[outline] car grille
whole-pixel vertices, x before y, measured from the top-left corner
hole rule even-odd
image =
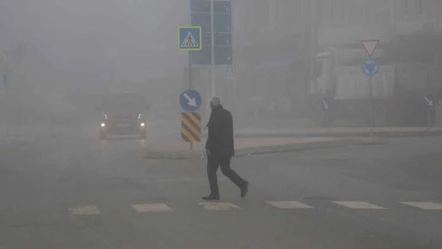
[[[135,117],[131,116],[116,116],[113,118],[114,122],[131,123],[133,123],[136,119]]]

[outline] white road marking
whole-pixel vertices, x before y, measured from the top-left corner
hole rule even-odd
[[[282,209],[312,209],[314,208],[310,206],[305,204],[298,201],[267,201],[265,202],[277,208]]]
[[[407,205],[419,208],[425,210],[442,210],[442,204],[430,202],[401,202],[401,204]]]
[[[353,209],[387,209],[383,207],[382,207],[372,204],[366,202],[358,201],[333,201],[333,203],[343,206]]]
[[[212,211],[218,211],[235,210],[241,210],[243,209],[231,203],[227,202],[207,202],[205,203],[198,203],[206,209]]]
[[[135,204],[131,206],[139,213],[154,212],[172,212],[174,211],[165,204],[161,203],[156,203],[154,204]]]
[[[81,207],[70,208],[69,210],[72,216],[73,215],[99,215],[100,213],[100,212],[97,207],[93,206],[79,206]]]

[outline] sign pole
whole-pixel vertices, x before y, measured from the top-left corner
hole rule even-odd
[[[189,51],[188,62],[188,67],[189,73],[188,71],[189,77],[189,89],[192,90],[193,90],[192,77],[192,51]],[[193,151],[193,144],[194,143],[190,142],[190,151]]]
[[[5,64],[3,76],[3,82],[5,89],[5,102],[6,116],[6,137],[8,138],[10,134],[10,129],[9,110],[9,86],[9,80],[8,69],[9,71],[8,64],[8,58],[7,54],[4,55],[5,63]]]
[[[326,109],[324,115],[325,129],[325,133],[328,134],[328,112]]]
[[[369,86],[370,96],[370,110],[371,108],[370,115],[370,121],[371,125],[370,130],[370,137],[373,137],[374,121],[374,103],[372,87],[372,80],[373,76],[370,76]]]
[[[427,109],[427,129],[430,130],[431,128],[431,111],[429,107]]]
[[[368,59],[363,65],[363,69],[364,73],[368,75],[370,79],[369,78],[370,104],[370,121],[371,125],[370,130],[370,137],[373,137],[373,133],[375,120],[374,115],[374,106],[373,85],[372,87],[373,76],[378,72],[378,68],[379,66],[376,62],[372,60],[373,55],[380,41],[381,40],[361,40],[360,42],[364,48],[369,57],[369,61]]]
[[[214,0],[211,0],[210,7],[211,28],[211,64],[210,68],[211,92],[211,98],[215,97],[215,72],[214,68],[215,64],[215,54],[214,49],[215,43],[214,38],[215,40],[214,31]]]
[[[189,82],[189,89],[191,90],[193,89],[192,80],[193,80],[192,77],[193,76],[192,73],[192,53],[193,52],[189,51],[188,61],[189,79],[188,78]]]
[[[430,130],[431,128],[432,117],[431,116],[432,109],[434,105],[433,100],[429,99],[429,97],[425,96],[426,103],[427,108],[426,112],[427,120],[427,129]]]
[[[192,65],[193,61],[192,56],[192,51],[202,51],[202,30],[201,26],[186,26],[184,27],[178,27],[178,46],[179,50],[184,51],[188,51],[188,85],[189,89],[181,94],[180,99],[180,104],[183,109],[187,111],[186,116],[183,112],[182,117],[181,127],[182,131],[182,137],[185,141],[189,142],[191,152],[193,149],[193,141],[195,141],[195,135],[196,137],[195,131],[196,127],[189,128],[191,121],[185,119],[188,115],[192,116],[197,115],[196,111],[197,111],[201,104],[201,98],[198,92],[193,90],[193,84]],[[192,137],[188,136],[192,133]]]
[[[6,81],[8,81],[8,76],[6,71],[4,74],[3,80],[4,78],[5,93],[6,117],[6,137],[9,138],[10,133],[10,129],[9,112],[9,90],[8,83],[10,83]]]
[[[327,135],[328,131],[328,115],[329,105],[326,100],[324,100],[322,101],[324,112],[324,122],[325,132]]]

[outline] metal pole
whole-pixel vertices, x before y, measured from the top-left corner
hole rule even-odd
[[[370,137],[373,137],[374,118],[373,107],[373,101],[372,84],[372,76],[370,76],[369,87],[370,85],[369,91],[370,89],[370,121],[371,125],[370,130]]]
[[[210,68],[211,92],[211,98],[215,97],[215,55],[214,48],[215,44],[214,39],[214,0],[211,0],[211,7],[210,11],[211,21],[211,64]]]
[[[430,130],[431,128],[431,110],[430,108],[432,107],[427,107],[427,129]]]
[[[324,117],[325,129],[325,133],[328,134],[328,110],[325,110]]]
[[[6,137],[9,138],[10,133],[10,129],[9,112],[9,105],[8,88],[8,84],[7,80],[8,80],[7,72],[5,72],[4,75],[5,96],[6,108]]]
[[[8,87],[9,83],[8,70],[9,70],[8,65],[8,59],[9,59],[7,54],[4,54],[5,66],[4,65],[3,79],[3,83],[5,87],[5,94],[6,120],[6,137],[9,137],[10,133],[10,129],[9,112],[9,98],[8,94],[9,90]]]
[[[193,87],[192,80],[193,82],[192,75],[193,77],[192,72],[192,53],[193,52],[189,51],[188,61],[189,79],[188,78],[189,82],[189,89],[193,89]]]
[[[189,51],[188,62],[188,67],[189,73],[188,71],[189,81],[189,89],[192,89],[193,88],[192,79],[192,53],[193,52]],[[190,149],[192,152],[193,148],[193,144],[194,143],[190,142]]]

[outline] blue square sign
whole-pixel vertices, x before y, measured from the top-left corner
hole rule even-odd
[[[187,26],[185,27],[178,27],[178,38],[179,36],[178,44],[179,50],[186,51],[198,51],[202,50],[202,30],[201,26]]]
[[[191,8],[191,16],[190,18],[192,26],[201,26],[203,39],[202,50],[192,52],[192,65],[211,65],[212,61],[212,45],[214,50],[214,56],[213,61],[215,65],[233,65],[232,30],[232,0],[190,0]],[[212,14],[211,11],[212,3],[213,5],[213,31],[211,25]],[[212,31],[214,40],[212,44]]]

